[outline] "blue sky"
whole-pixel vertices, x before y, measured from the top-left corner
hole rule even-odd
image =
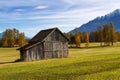
[[[32,37],[41,30],[50,28],[57,27],[64,32],[67,32],[87,22],[92,19],[96,18],[98,16],[102,16],[106,14],[115,10],[115,9],[119,9],[120,5],[120,1],[118,0],[0,0],[0,32],[3,32],[5,29],[10,28],[14,28],[18,29],[23,32],[25,32],[25,35],[29,37]]]

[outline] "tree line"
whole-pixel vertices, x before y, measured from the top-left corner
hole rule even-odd
[[[97,30],[89,33],[91,34],[89,35],[91,43],[92,42],[100,42],[100,45],[103,46],[111,46],[109,45],[113,46],[114,44],[114,42],[116,42],[120,41],[120,32],[116,32],[115,29],[114,25],[111,21],[109,24],[99,25]]]
[[[25,45],[26,43],[27,45],[27,42],[25,38],[25,34],[23,32],[19,32],[19,30],[18,30],[14,28],[15,29],[7,29],[3,32],[3,36],[1,40],[0,38],[0,46],[3,47],[16,47],[20,46],[21,47]]]
[[[114,44],[114,42],[116,42],[120,41],[120,32],[116,32],[114,28],[115,28],[113,23],[111,21],[110,23],[102,25],[99,25],[96,31],[93,31],[89,33],[85,31],[84,32],[80,32],[76,29],[78,28],[74,29],[74,34],[65,34],[66,38],[67,36],[70,41],[69,43],[72,47],[72,45],[76,45],[76,47],[80,47],[81,42],[82,43],[85,43],[85,47],[89,47],[89,43],[92,42],[100,42],[100,46],[111,46],[109,45],[113,46]]]
[[[65,33],[65,36],[69,39],[69,43],[70,47],[81,47],[81,43],[85,43],[85,47],[89,47],[89,35],[87,31],[81,32],[79,32],[77,28],[74,30],[74,34],[71,34]],[[75,45],[77,46],[74,46]]]

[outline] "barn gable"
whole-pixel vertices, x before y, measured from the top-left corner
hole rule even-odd
[[[57,41],[68,42],[69,40],[62,34],[64,33],[60,33],[62,32],[58,29],[56,27],[44,40],[44,41],[48,41],[52,42],[50,41],[54,42]]]
[[[18,49],[19,50],[20,50],[21,59],[26,60],[34,60],[38,59],[51,58],[63,57],[67,57],[68,55],[68,41],[69,41],[58,28],[53,28],[51,29],[43,30],[41,31],[30,40],[28,44]]]
[[[43,30],[39,32],[37,35],[35,36],[30,40],[29,43],[41,42],[44,41],[45,39],[48,38],[50,35],[53,39],[54,37],[56,37],[56,39],[59,38],[59,35],[57,35],[57,34],[60,34],[62,38],[62,37],[67,40],[66,41],[69,41],[68,38],[66,38],[63,34],[58,28],[52,28],[52,29]],[[58,33],[55,35],[54,36],[51,36],[52,34]]]

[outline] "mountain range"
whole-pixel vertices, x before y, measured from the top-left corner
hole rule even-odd
[[[79,27],[78,26],[78,30],[81,32],[86,31],[89,33],[92,31],[94,31],[98,29],[96,28],[100,25],[102,25],[112,22],[114,24],[115,28],[116,31],[120,31],[120,9],[117,9],[112,12],[103,16],[99,17],[96,18],[92,20],[87,23],[84,24]],[[72,33],[75,31],[73,30],[72,30],[68,33]]]

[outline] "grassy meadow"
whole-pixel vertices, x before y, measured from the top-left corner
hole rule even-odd
[[[115,46],[111,47],[99,47],[100,44],[98,43],[91,43],[90,46],[90,48],[79,48],[81,49],[75,48],[77,49],[73,48],[69,49],[69,57],[67,58],[60,58],[43,60],[27,62],[14,62],[15,60],[19,58],[19,52],[15,50],[17,49],[15,48],[0,48],[0,80],[120,80],[120,43],[116,43]],[[84,46],[84,44],[80,45],[83,46]]]

